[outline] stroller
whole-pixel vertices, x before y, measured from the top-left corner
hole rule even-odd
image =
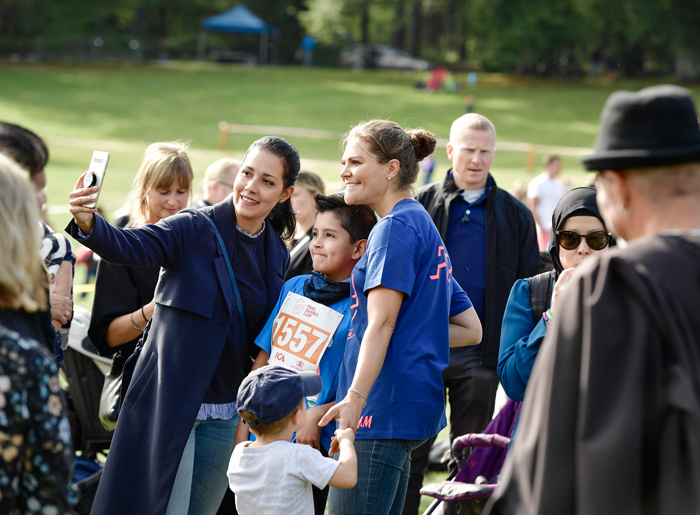
[[[68,401],[75,450],[80,452],[80,456],[76,456],[73,489],[78,494],[79,500],[78,505],[73,508],[78,515],[89,514],[102,472],[102,468],[97,459],[97,455],[109,448],[113,434],[103,428],[98,415],[101,394],[105,374],[109,371],[111,360],[100,356],[87,335],[91,312],[76,305],[67,347],[64,352],[64,360],[62,371],[68,383],[66,394]]]
[[[459,471],[453,479],[424,486],[420,491],[421,495],[427,495],[435,498],[423,515],[440,513],[441,503],[446,502],[457,502],[457,515],[481,515],[486,502],[492,494],[498,483],[498,476],[505,460],[509,444],[522,403],[509,400],[486,428],[483,434],[470,433],[456,438],[452,445],[453,455],[457,457],[461,466]],[[475,449],[469,453],[470,448]]]

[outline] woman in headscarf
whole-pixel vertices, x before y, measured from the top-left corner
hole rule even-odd
[[[551,324],[556,323],[557,301],[577,266],[585,259],[609,247],[611,238],[596,204],[596,189],[584,187],[570,190],[559,200],[552,217],[552,228],[548,250],[554,266],[554,270],[526,279],[518,280],[513,286],[507,304],[502,325],[499,357],[497,369],[501,383],[508,397],[515,401],[522,401],[529,378],[540,346]]]

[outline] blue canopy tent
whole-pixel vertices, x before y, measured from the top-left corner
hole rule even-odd
[[[203,60],[206,44],[206,37],[207,31],[214,31],[253,34],[260,34],[260,63],[265,65],[268,61],[268,49],[270,37],[279,37],[279,30],[270,26],[243,5],[240,4],[235,7],[227,11],[216,16],[205,19],[201,26],[200,31],[198,45],[198,58]]]

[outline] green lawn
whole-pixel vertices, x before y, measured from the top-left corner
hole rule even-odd
[[[537,144],[590,147],[594,141],[600,109],[611,91],[621,88],[638,89],[647,83],[627,82],[614,85],[549,82],[482,74],[478,84],[459,94],[428,94],[412,87],[422,74],[399,72],[356,72],[344,70],[289,67],[252,68],[243,66],[190,63],[138,66],[123,64],[66,65],[33,65],[4,63],[0,65],[0,119],[26,125],[47,138],[51,145],[52,160],[48,169],[49,201],[56,226],[66,222],[65,206],[68,193],[87,164],[95,145],[88,143],[81,148],[57,141],[57,137],[85,140],[117,141],[131,144],[126,152],[104,144],[100,149],[113,152],[101,204],[109,214],[121,206],[138,166],[142,150],[153,141],[179,139],[189,141],[192,148],[210,151],[192,154],[197,179],[211,161],[226,154],[240,157],[257,135],[231,135],[228,151],[218,151],[218,123],[223,120],[233,123],[321,129],[342,133],[363,119],[389,118],[409,127],[423,126],[446,139],[452,120],[464,112],[464,94],[475,95],[475,109],[489,117],[496,124],[499,142],[529,142]],[[314,167],[334,186],[339,185],[338,174],[341,151],[338,141],[290,137],[305,159],[323,160]],[[499,151],[492,171],[500,185],[509,189],[515,179],[529,180],[524,153]],[[564,175],[577,185],[588,181],[574,157],[566,157]],[[441,177],[449,165],[444,149],[435,151],[438,162],[436,177]]]

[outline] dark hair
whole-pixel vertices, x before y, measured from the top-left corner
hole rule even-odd
[[[5,122],[0,122],[0,150],[8,155],[25,169],[32,177],[44,169],[49,159],[49,153],[45,143],[39,136],[30,130],[14,124]]]
[[[273,136],[267,136],[257,140],[251,144],[246,153],[246,156],[252,150],[257,148],[271,153],[281,159],[284,169],[284,188],[295,186],[300,169],[300,159],[299,154],[296,148],[284,138]],[[289,198],[285,202],[278,204],[273,208],[268,216],[268,219],[274,229],[283,240],[289,240],[294,234],[296,225],[296,221]]]
[[[419,170],[418,163],[434,152],[436,144],[436,139],[433,134],[423,129],[404,130],[401,126],[394,122],[387,120],[373,120],[361,123],[350,130],[343,143],[352,138],[362,139],[368,146],[367,150],[381,163],[386,163],[393,159],[398,159],[400,166],[398,175],[399,181],[399,187],[409,186],[415,182]]]
[[[338,193],[327,196],[321,195],[314,196],[318,213],[333,212],[340,223],[342,228],[348,232],[353,243],[362,239],[367,239],[372,229],[377,222],[377,215],[371,207],[363,204],[355,205],[349,205],[345,202],[343,193]]]

